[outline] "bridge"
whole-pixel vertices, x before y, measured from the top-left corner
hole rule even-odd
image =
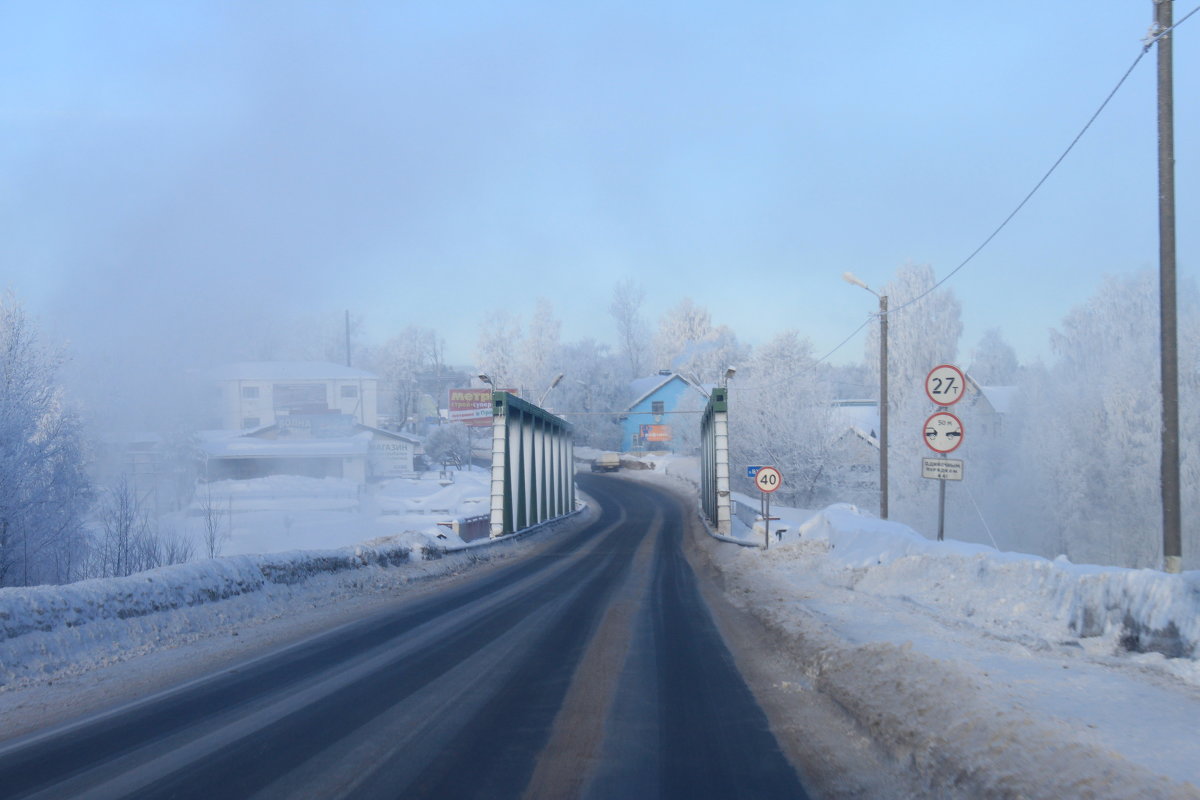
[[[570,514],[575,510],[574,454],[571,424],[537,405],[502,390],[492,393],[492,433],[490,499],[490,534],[492,538],[502,537]],[[731,530],[731,504],[729,479],[728,404],[727,389],[722,387],[712,391],[701,419],[701,463],[700,506],[716,533],[727,536]]]

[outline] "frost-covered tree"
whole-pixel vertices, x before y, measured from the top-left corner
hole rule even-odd
[[[89,501],[89,483],[84,469],[85,459],[79,418],[68,406],[55,377],[63,357],[40,344],[36,330],[11,292],[0,297],[0,586],[69,581],[75,576],[70,573],[79,560],[72,555],[80,547],[83,515]]]
[[[913,524],[924,530],[936,530],[936,482],[923,479],[920,472],[921,458],[932,454],[924,444],[920,433],[924,421],[932,410],[924,389],[925,378],[931,368],[942,363],[954,363],[962,331],[961,304],[950,289],[941,289],[925,295],[937,283],[931,266],[910,264],[899,268],[894,279],[880,291],[889,297],[888,342],[889,442],[889,516]],[[866,362],[871,368],[871,383],[878,385],[880,331],[878,325],[872,325],[868,336]],[[909,303],[922,295],[924,299]]]
[[[744,359],[746,351],[739,343],[735,334],[728,326],[713,327],[709,310],[695,304],[691,298],[685,298],[661,316],[654,342],[654,347],[657,369],[668,369],[685,375],[702,384],[716,384],[729,366],[735,366]]]
[[[394,416],[398,424],[404,426],[409,419],[437,409],[437,399],[444,388],[434,378],[445,373],[442,361],[443,342],[434,329],[410,325],[379,347],[370,351],[365,358],[366,365],[381,377],[381,409]],[[423,409],[423,405],[432,403],[432,408]]]
[[[1157,566],[1161,561],[1161,497],[1160,493],[1161,395],[1159,373],[1157,276],[1147,273],[1107,278],[1092,298],[1070,312],[1050,338],[1055,361],[1026,382],[1029,404],[1019,424],[1019,448],[1037,468],[1037,485],[1027,488],[1053,535],[1044,545],[1053,546],[1073,560],[1142,567]],[[1200,419],[1192,388],[1198,385],[1197,299],[1194,288],[1186,285],[1180,293],[1181,462],[1185,509],[1195,511],[1198,506],[1200,452],[1196,436]],[[1186,521],[1195,517],[1185,511],[1185,550],[1195,556],[1196,529]]]
[[[552,411],[565,417],[573,425],[576,444],[604,450],[614,450],[619,447],[622,433],[618,413],[628,402],[624,366],[621,360],[610,354],[608,348],[591,338],[563,346],[561,361],[564,379],[548,398],[546,405]]]
[[[519,318],[507,311],[496,311],[487,315],[484,322],[480,326],[475,355],[476,367],[480,372],[489,376],[495,388],[519,388],[520,370],[518,349],[511,344],[521,340],[521,326]]]
[[[481,326],[476,352],[476,363],[480,372],[489,376],[495,388],[511,388],[533,403],[537,401],[561,371],[561,322],[554,316],[552,303],[543,298],[538,298],[534,312],[524,335],[522,321],[517,315],[507,312],[491,314]]]
[[[518,375],[521,388],[531,402],[537,402],[561,370],[561,322],[555,317],[552,304],[546,298],[537,298],[534,312],[519,350],[518,365]]]
[[[426,457],[435,465],[452,464],[461,469],[463,465],[470,465],[472,453],[469,427],[460,423],[439,426],[429,434],[424,446]]]
[[[814,358],[811,343],[793,330],[784,332],[755,349],[752,358],[739,369],[736,378],[730,385],[730,443],[733,474],[744,474],[744,467],[753,464],[770,464],[779,468],[786,477],[780,499],[806,508],[837,500],[834,482],[839,454],[835,443],[842,432],[835,425],[831,406],[833,394]]]
[[[647,356],[650,347],[649,336],[649,329],[642,310],[645,294],[644,289],[631,277],[616,283],[609,309],[616,325],[619,350],[627,366],[626,380],[634,380],[643,376],[648,369]]]
[[[1015,351],[1004,339],[998,327],[986,331],[972,352],[968,372],[979,384],[987,386],[1002,386],[1011,385],[1016,381],[1019,367]]]

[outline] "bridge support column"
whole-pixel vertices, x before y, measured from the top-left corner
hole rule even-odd
[[[714,388],[703,415],[701,425],[702,444],[701,451],[701,483],[700,490],[702,507],[707,518],[720,535],[729,535],[732,529],[729,472],[728,412],[727,388]]]

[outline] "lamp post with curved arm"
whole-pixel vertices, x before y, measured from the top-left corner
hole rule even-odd
[[[865,289],[879,299],[879,313],[881,330],[880,341],[880,399],[879,404],[880,426],[879,436],[880,454],[880,518],[888,519],[888,321],[887,317],[888,307],[887,296],[874,291],[867,284],[850,272],[845,272],[842,277],[847,282]]]

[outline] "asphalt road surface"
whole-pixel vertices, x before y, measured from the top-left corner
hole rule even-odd
[[[119,710],[0,748],[0,798],[35,797],[241,798],[245,797],[394,798],[804,798],[806,794],[714,624],[681,548],[685,518],[695,512],[652,485],[582,474],[578,481],[602,509],[593,525],[560,536],[535,555],[366,619]]]

